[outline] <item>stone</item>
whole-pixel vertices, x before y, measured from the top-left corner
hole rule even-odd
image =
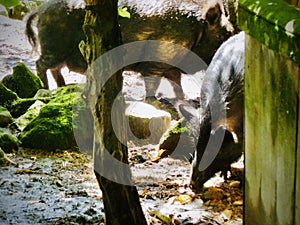
[[[18,163],[15,162],[11,160],[7,157],[5,153],[1,148],[0,146],[0,166],[3,166],[12,165],[16,167],[18,167]]]
[[[18,129],[22,131],[30,122],[32,120],[36,117],[37,117],[41,109],[45,104],[44,102],[37,100],[36,102],[31,105],[28,109],[25,114],[22,115],[15,120],[15,124],[17,125]]]
[[[165,151],[165,152],[162,157],[160,156],[159,158],[162,158],[170,155],[174,158],[180,159],[188,161],[191,159],[192,155],[196,148],[195,142],[194,141],[190,133],[186,120],[182,118],[174,123],[164,134],[160,140],[158,147],[158,153],[163,150]]]
[[[24,63],[20,62],[13,67],[13,74],[7,76],[3,78],[2,83],[8,88],[17,93],[18,96],[22,98],[30,98],[34,96],[39,89],[43,88],[43,84],[40,78],[33,74],[27,67]]]
[[[13,119],[9,111],[4,107],[0,106],[0,127],[5,127],[10,124],[13,120]]]
[[[14,136],[8,129],[4,128],[0,128],[0,146],[3,150],[3,151],[7,153],[11,153],[18,150],[19,144],[20,143],[17,137]]]
[[[0,5],[0,15],[6,16],[7,18],[8,14],[7,9],[1,4]]]
[[[158,144],[159,141],[164,132],[169,128],[171,121],[171,116],[168,112],[161,110],[157,109],[153,106],[143,102],[130,102],[125,112],[126,116],[128,120],[129,128],[128,134],[130,139],[137,140],[137,139],[142,140],[146,139],[148,143],[154,144]]]
[[[6,106],[10,106],[12,103],[13,102],[19,98],[17,94],[11,90],[6,87],[5,85],[0,82],[0,105],[6,107]]]
[[[25,126],[20,135],[20,139],[22,143],[22,146],[35,149],[53,150],[58,149],[68,149],[77,147],[77,140],[75,136],[83,138],[85,133],[90,139],[92,134],[84,131],[87,129],[93,129],[93,123],[88,121],[89,117],[85,117],[75,123],[73,118],[78,118],[79,110],[82,109],[82,110],[86,109],[85,104],[81,97],[82,85],[70,85],[58,89],[52,92],[54,97],[40,109],[39,114],[34,118]],[[87,124],[87,127],[82,126],[83,122]],[[86,141],[91,145],[93,138],[91,141]],[[77,129],[77,133],[74,133],[74,128]]]

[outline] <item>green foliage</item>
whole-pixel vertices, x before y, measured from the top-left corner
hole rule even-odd
[[[130,16],[131,16],[129,12],[127,11],[127,7],[121,7],[119,8],[118,9],[118,14],[120,17],[129,18],[130,20]]]
[[[7,8],[16,6],[16,5],[20,4],[20,0],[0,0],[0,4],[1,4]]]

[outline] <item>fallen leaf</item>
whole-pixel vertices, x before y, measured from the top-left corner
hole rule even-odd
[[[231,211],[233,210],[225,209],[222,213],[224,217],[225,215],[226,219],[230,220],[232,216],[233,212]]]
[[[31,173],[31,170],[29,169],[19,169],[21,170],[17,170],[16,169],[15,174],[27,174]]]
[[[171,204],[173,204],[178,201],[179,202],[184,205],[185,204],[186,204],[192,200],[192,197],[188,195],[180,195],[176,197],[175,197],[172,202]]]
[[[167,225],[172,225],[172,218],[169,217],[162,214],[157,210],[152,210],[154,211],[150,211],[149,214],[150,216],[154,216],[161,220],[163,222]]]
[[[210,188],[206,191],[205,192],[202,197],[202,199],[207,200],[219,200],[223,199],[224,195],[224,191],[220,188],[219,188],[214,187]]]
[[[169,155],[169,151],[164,149],[162,149],[158,151],[158,154],[154,157],[155,158],[150,161],[154,162],[158,162],[159,160],[160,159],[165,157]]]
[[[238,200],[234,202],[233,201],[233,205],[238,206],[242,206],[243,205],[243,201],[239,200]]]
[[[230,183],[229,186],[231,187],[235,187],[236,188],[240,187],[241,183],[240,181],[234,181]]]

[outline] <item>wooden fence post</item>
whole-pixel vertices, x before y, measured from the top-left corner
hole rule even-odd
[[[239,0],[238,18],[239,27],[246,32],[245,69],[245,208],[244,225],[275,225],[300,224],[300,197],[300,152],[299,144],[300,136],[299,132],[300,116],[299,106],[300,50],[300,10],[280,0],[267,1],[245,0]]]

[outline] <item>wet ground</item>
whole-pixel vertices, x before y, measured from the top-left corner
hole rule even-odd
[[[50,152],[26,149],[21,149],[16,153],[7,155],[12,161],[19,163],[18,168],[12,165],[0,168],[0,224],[22,225],[31,224],[101,224],[104,220],[104,211],[102,201],[102,196],[93,172],[93,161],[91,156],[76,150]],[[150,157],[156,154],[154,145],[147,145],[138,147],[134,146],[130,147],[130,159],[133,176],[138,189],[140,199],[148,224],[165,224],[164,222],[173,220],[173,224],[242,224],[241,216],[242,210],[242,200],[241,189],[230,182],[223,183],[221,179],[216,177],[214,183],[220,187],[210,188],[197,196],[188,188],[190,166],[188,162],[163,157],[158,163],[151,162]],[[205,198],[205,203],[201,198]]]
[[[93,161],[90,155],[74,150],[50,152],[30,149],[20,149],[16,153],[6,155],[12,160],[18,163],[18,167],[11,165],[0,168],[0,225],[73,224],[100,224],[104,222],[104,213],[102,201],[102,196],[93,172]],[[213,187],[206,189],[201,193],[196,195],[188,188],[189,180],[190,163],[166,157],[155,163],[150,160],[156,155],[155,145],[136,146],[130,142],[129,147],[130,163],[134,179],[137,186],[143,210],[149,224],[208,224],[212,225],[223,224],[242,225],[242,193],[239,182],[233,181],[224,182],[219,176],[212,180]],[[35,61],[38,56],[31,53],[31,48],[24,35],[24,24],[20,21],[13,21],[1,15],[0,22],[0,80],[6,75],[12,72],[12,68],[18,61],[22,61],[35,73]],[[68,74],[67,83],[84,82],[85,77],[72,74]]]

